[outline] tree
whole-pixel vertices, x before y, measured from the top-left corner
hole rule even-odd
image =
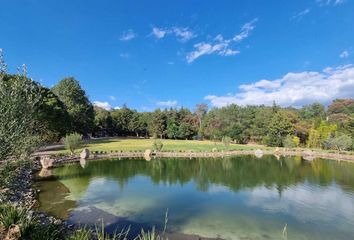
[[[97,107],[94,108],[95,114],[95,124],[94,135],[97,136],[103,136],[112,135],[113,133],[113,121],[111,116],[111,112],[107,110]]]
[[[55,142],[60,140],[70,130],[70,126],[68,123],[70,122],[69,115],[63,102],[49,89],[45,87],[38,85],[38,87],[41,97],[41,99],[38,104],[38,109],[34,116],[38,121],[41,125],[41,130],[40,132],[42,142]]]
[[[19,156],[23,154],[29,154],[32,149],[40,143],[39,134],[37,126],[39,125],[36,118],[33,117],[38,110],[38,104],[42,98],[38,88],[34,87],[33,81],[26,77],[26,69],[24,66],[21,73],[13,76],[6,74],[6,65],[3,59],[2,51],[0,48],[0,129],[0,160],[5,160],[11,157]]]
[[[278,111],[272,118],[268,127],[269,135],[268,145],[271,146],[281,146],[282,144],[282,138],[288,135],[293,133],[293,127],[289,119],[282,111]]]
[[[37,88],[33,88],[32,83],[23,76],[17,75],[13,78],[11,77],[8,82],[3,74],[0,78],[0,147],[0,159],[5,159],[11,156],[18,156],[22,154],[27,154],[32,148],[40,143],[39,138],[39,134],[37,126],[37,120],[33,117],[38,110],[38,104],[41,98],[41,96]]]
[[[59,98],[65,105],[69,114],[71,121],[71,130],[85,135],[89,133],[93,130],[94,126],[94,109],[85,92],[81,87],[78,81],[72,77],[68,77],[60,81],[57,85],[52,88],[52,90]]]
[[[74,155],[76,148],[77,150],[80,146],[82,141],[82,135],[81,135],[77,133],[71,133],[73,134],[66,135],[66,136],[63,140],[65,147],[70,151],[71,155]]]
[[[312,127],[311,129],[310,127],[309,134],[307,142],[307,147],[310,148],[319,148],[321,147],[321,143],[319,134],[317,130]]]
[[[195,113],[197,117],[199,126],[198,133],[201,137],[202,131],[202,122],[204,117],[207,113],[208,109],[208,105],[206,104],[197,104],[195,109]]]
[[[149,124],[149,131],[150,135],[155,135],[161,137],[159,138],[163,138],[164,132],[166,128],[166,117],[163,112],[162,113],[160,109],[156,109],[152,114]]]
[[[145,119],[144,120],[144,115],[136,111],[133,111],[128,127],[128,128],[130,131],[135,133],[137,137],[138,137],[146,133],[147,123]]]

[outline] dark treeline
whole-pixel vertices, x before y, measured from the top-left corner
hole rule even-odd
[[[319,103],[315,103],[305,106],[300,109],[290,108],[282,108],[275,103],[271,106],[245,106],[231,105],[221,108],[215,108],[208,110],[207,104],[197,104],[193,110],[185,108],[158,109],[152,112],[139,112],[124,105],[121,109],[107,110],[93,106],[85,92],[81,87],[78,81],[71,77],[62,80],[51,89],[44,87],[37,83],[26,78],[29,84],[37,88],[40,96],[34,116],[41,131],[40,135],[43,141],[50,142],[58,141],[68,133],[76,132],[88,137],[121,136],[155,137],[173,139],[207,139],[217,141],[227,137],[236,143],[245,144],[251,142],[265,144],[271,146],[281,146],[290,147],[305,146],[313,148],[330,148],[341,150],[353,148],[354,126],[354,99],[338,99],[333,101],[327,109]],[[11,83],[16,75],[5,75],[2,80]]]

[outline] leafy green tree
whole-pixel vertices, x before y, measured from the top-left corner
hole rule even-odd
[[[207,113],[208,109],[208,105],[206,104],[197,104],[195,108],[195,113],[197,117],[199,126],[198,131],[198,133],[201,137],[202,133],[202,129],[203,119],[204,117]]]
[[[128,128],[132,133],[133,131],[138,138],[140,136],[147,132],[146,130],[147,126],[147,122],[143,114],[136,111],[133,111],[131,118],[129,122]]]
[[[32,83],[34,82],[26,77],[26,70],[24,66],[22,73],[14,76],[6,75],[6,65],[3,59],[2,51],[0,48],[0,129],[0,160],[5,160],[12,156],[19,156],[23,154],[29,154],[32,149],[40,143],[38,128],[39,124],[34,116],[38,109],[38,104],[42,98],[38,88]]]
[[[79,148],[82,142],[82,135],[81,135],[77,133],[72,133],[72,134],[65,135],[67,136],[63,139],[64,144],[66,148],[66,149],[70,151],[71,155],[73,155],[75,154],[75,150]]]
[[[309,134],[307,142],[307,147],[310,148],[320,148],[321,146],[321,141],[320,136],[317,130],[312,127],[311,129],[310,127]]]
[[[112,135],[113,133],[113,121],[111,116],[111,112],[107,110],[98,107],[94,107],[95,115],[95,128],[94,132],[95,136],[103,136]]]
[[[155,135],[161,137],[159,138],[163,138],[166,127],[166,117],[163,112],[159,109],[157,109],[152,113],[148,128],[149,128],[149,131],[150,135]]]
[[[173,139],[177,139],[179,135],[179,128],[176,123],[176,122],[172,120],[168,120],[167,123],[166,134],[168,138]]]
[[[125,105],[120,109],[116,109],[111,112],[114,127],[114,131],[116,135],[124,136],[128,135],[132,132],[133,127],[131,124],[132,118],[133,120],[134,111],[130,109]]]
[[[65,105],[69,114],[71,121],[71,130],[83,134],[89,134],[93,130],[94,126],[94,117],[95,119],[94,109],[85,92],[81,87],[79,82],[72,77],[68,77],[60,81],[57,85],[52,88],[52,90],[59,98]]]
[[[271,146],[281,146],[283,137],[293,133],[293,127],[289,119],[282,111],[278,111],[272,118],[268,127],[269,135],[268,145]]]
[[[41,125],[41,138],[43,142],[55,142],[60,140],[70,129],[70,125],[68,124],[70,121],[69,115],[63,102],[49,89],[45,87],[38,85],[39,91],[41,96],[41,100],[38,104],[38,110],[34,116],[38,121]]]

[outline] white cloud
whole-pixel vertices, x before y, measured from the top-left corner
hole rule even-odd
[[[192,31],[188,30],[188,28],[187,27],[183,28],[179,27],[175,27],[174,29],[173,27],[173,32],[176,36],[181,42],[186,42],[193,38],[195,38],[197,35]]]
[[[168,32],[168,31],[161,28],[153,27],[152,32],[152,36],[153,34],[156,38],[160,39],[165,37],[165,36]]]
[[[346,51],[344,51],[339,55],[341,59],[342,58],[348,58],[349,56],[349,52],[345,50]]]
[[[346,1],[344,0],[316,0],[317,3],[321,6],[328,5],[326,6],[331,5],[335,6],[338,5],[342,4]]]
[[[187,27],[179,27],[167,28],[163,28],[153,27],[152,32],[151,34],[157,38],[160,39],[170,34],[174,34],[178,40],[182,42],[186,42],[193,38],[195,38],[197,35]]]
[[[307,72],[309,71],[294,73],[291,72],[284,75],[282,78],[274,80],[263,80],[250,84],[246,84],[239,86],[240,92],[235,94],[228,94],[224,96],[209,95],[204,98],[210,101],[212,106],[217,107],[223,107],[231,104],[246,105],[272,105],[273,101],[282,106],[288,106],[299,107],[314,102],[320,102],[324,104],[327,104],[334,99],[339,98],[347,98],[353,96],[354,88],[354,65],[347,65],[334,68],[326,68],[321,72]]]
[[[208,55],[216,53],[223,56],[228,56],[226,55],[231,53],[227,51],[231,51],[232,54],[234,50],[228,49],[229,43],[223,42],[213,44],[202,42],[194,45],[194,47],[196,50],[189,53],[186,57],[188,63],[190,63],[192,62],[201,56],[206,55]],[[240,53],[237,51],[235,51],[235,53]]]
[[[178,102],[175,100],[170,100],[166,101],[160,101],[156,102],[156,106],[157,105],[161,107],[173,107],[177,106]]]
[[[133,39],[137,37],[137,35],[138,34],[134,33],[135,32],[131,29],[128,30],[123,32],[120,38],[121,41],[128,41]]]
[[[111,110],[112,108],[112,106],[107,102],[94,101],[93,104],[94,106],[107,110]]]
[[[232,39],[225,39],[220,33],[210,42],[201,42],[193,45],[194,50],[187,54],[186,59],[188,63],[191,63],[201,56],[206,55],[216,54],[222,56],[232,56],[240,53],[240,51],[231,49],[230,47],[231,43],[240,42],[249,36],[255,27],[255,23],[259,20],[256,18],[251,21],[243,25],[239,34],[235,35]]]
[[[308,8],[302,11],[297,13],[291,17],[291,20],[300,20],[301,18],[309,13],[310,13],[310,9]]]
[[[116,99],[116,97],[114,96],[109,96],[110,100],[115,101]]]
[[[243,40],[249,36],[251,32],[255,29],[255,24],[258,20],[258,18],[254,18],[253,20],[247,23],[242,26],[241,31],[240,33],[234,36],[233,40],[237,42],[239,42]]]

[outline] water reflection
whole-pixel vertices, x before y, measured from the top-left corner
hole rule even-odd
[[[53,170],[55,178],[43,179],[39,182],[42,192],[39,196],[41,208],[57,216],[66,217],[71,221],[89,224],[100,218],[113,225],[118,222],[159,224],[162,222],[165,209],[169,207],[171,216],[169,230],[173,231],[210,237],[221,237],[227,239],[247,238],[252,239],[280,238],[283,224],[288,222],[289,235],[299,239],[349,239],[354,233],[354,164],[342,163],[329,160],[316,159],[310,162],[298,157],[292,158],[265,156],[259,159],[254,156],[244,156],[219,159],[154,159],[148,162],[143,159],[110,160],[86,162],[83,169],[78,163]]]

